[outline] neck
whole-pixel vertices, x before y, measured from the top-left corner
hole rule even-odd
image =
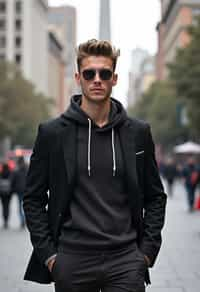
[[[99,102],[92,102],[87,100],[86,98],[82,97],[82,101],[81,106],[82,110],[100,127],[102,127],[105,125],[109,122],[109,115],[110,111],[111,101],[110,99],[105,99],[107,100],[97,103]]]

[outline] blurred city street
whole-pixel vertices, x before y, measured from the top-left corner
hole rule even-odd
[[[180,183],[176,183],[174,190],[174,197],[168,199],[166,223],[163,233],[163,245],[158,259],[155,266],[151,272],[152,285],[147,288],[147,292],[200,292],[200,286],[200,212],[196,211],[192,213],[188,213],[186,204],[185,191]],[[23,281],[23,275],[31,250],[28,233],[24,230],[20,230],[17,215],[17,207],[15,196],[12,201],[11,227],[8,231],[0,230],[1,245],[0,254],[0,283],[1,291],[14,292],[47,292],[54,291],[53,286],[45,286]]]
[[[21,203],[25,193],[26,215],[33,227],[32,237],[44,261],[55,252],[54,248],[44,246],[42,232],[47,233],[46,227],[51,226],[55,241],[59,240],[59,227],[62,234],[59,247],[64,250],[72,246],[93,248],[111,245],[112,249],[118,244],[124,244],[142,234],[140,212],[145,204],[147,235],[155,242],[154,249],[144,239],[144,258],[148,263],[148,249],[152,254],[156,251],[157,239],[163,224],[165,200],[155,164],[156,160],[168,196],[166,220],[163,230],[163,244],[154,266],[150,271],[151,284],[146,288],[146,292],[200,292],[200,53],[200,0],[113,1],[109,0],[0,0],[0,283],[0,292],[54,292],[54,285],[43,285],[22,280],[33,249],[30,240]],[[48,208],[49,212],[47,221],[39,207],[46,202],[38,192],[46,190],[48,184],[51,195]],[[120,252],[120,263],[115,255],[116,266],[110,264],[108,270],[113,276],[111,266],[117,269],[117,279],[128,285],[117,268],[123,266]],[[78,262],[74,269],[83,286]],[[68,275],[64,272],[65,284],[71,283]],[[29,270],[38,272],[42,277],[36,264]],[[135,267],[137,282],[140,269]],[[138,197],[143,190],[144,200]],[[136,285],[131,275],[131,286]],[[84,265],[84,275],[89,273]],[[66,272],[65,264],[60,270]],[[70,273],[73,267],[69,261]],[[71,193],[75,201],[70,201]],[[131,223],[134,216],[135,227]],[[31,166],[28,172],[32,152]],[[39,204],[35,198],[36,193]],[[136,185],[137,180],[140,190]]]

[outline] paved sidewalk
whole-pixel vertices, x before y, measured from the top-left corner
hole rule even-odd
[[[184,189],[180,184],[176,184],[173,199],[168,199],[166,223],[163,233],[163,244],[157,261],[155,266],[151,271],[152,285],[147,288],[147,292],[200,292],[200,212],[195,212],[190,215],[187,211],[185,193]],[[0,229],[0,291],[13,292],[54,292],[53,286],[40,285],[23,281],[22,279],[26,264],[31,251],[31,247],[27,231],[18,229],[19,223],[17,215],[17,206],[16,197],[13,197],[12,204],[11,229],[7,231]]]
[[[168,198],[166,222],[163,232],[163,244],[157,261],[155,266],[151,272],[152,283],[151,287],[146,292],[200,292],[200,211],[196,211],[193,213],[187,213],[186,196],[184,187],[177,183],[174,191],[174,198]]]

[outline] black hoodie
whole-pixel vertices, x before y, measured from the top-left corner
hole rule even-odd
[[[59,241],[59,250],[64,252],[69,249],[84,250],[96,250],[120,248],[126,246],[135,242],[136,237],[136,233],[132,226],[131,212],[128,202],[128,197],[125,184],[123,160],[118,131],[119,127],[124,123],[127,118],[126,113],[120,102],[111,98],[111,109],[109,117],[109,123],[101,128],[96,125],[80,107],[81,101],[81,95],[72,96],[70,108],[63,114],[63,118],[72,120],[77,126],[77,174],[76,183],[70,209],[70,217],[66,219],[62,229]]]

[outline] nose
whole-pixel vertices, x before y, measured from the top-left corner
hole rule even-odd
[[[99,74],[99,73],[97,70],[94,78],[94,82],[96,83],[100,83],[101,81]]]

